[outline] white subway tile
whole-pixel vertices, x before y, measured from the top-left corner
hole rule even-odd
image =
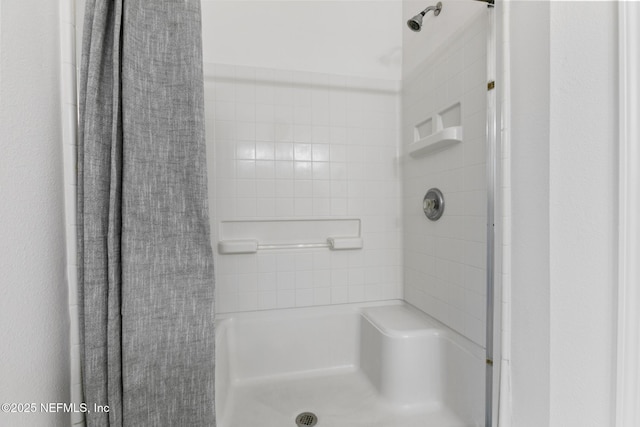
[[[347,200],[346,198],[332,198],[331,201],[331,215],[340,216],[342,216],[347,215],[348,211]]]
[[[295,273],[295,289],[305,289],[313,287],[313,272],[309,270],[310,271],[303,271],[297,270]]]
[[[304,217],[308,217],[313,215],[313,198],[299,198],[294,200],[294,210],[295,216]]]
[[[263,123],[256,123],[255,128],[255,137],[256,141],[264,141],[271,142],[275,140],[275,127],[273,124]]]
[[[257,287],[258,291],[273,291],[277,290],[277,272],[264,272],[258,274],[257,279]]]
[[[227,101],[232,102],[236,100],[235,91],[235,84],[227,82],[216,81],[214,88],[215,96],[216,101]]]
[[[330,136],[330,126],[320,126],[314,125],[311,129],[311,140],[314,144],[314,146],[318,144],[325,144],[329,143],[331,139]],[[328,154],[327,152],[326,160],[328,160]]]
[[[292,198],[295,193],[294,180],[286,180],[278,179],[275,181],[276,189],[276,196],[278,199],[283,198]],[[278,165],[280,162],[275,163]],[[280,200],[277,201],[280,202]]]
[[[221,312],[371,300],[386,297],[400,297],[400,253],[396,248],[400,241],[400,228],[394,225],[399,218],[400,204],[397,195],[400,188],[395,162],[398,131],[396,120],[397,96],[369,93],[360,88],[387,87],[376,80],[354,79],[310,73],[254,69],[250,67],[230,67],[230,82],[216,81],[214,97],[211,101],[216,122],[210,143],[215,146],[214,167],[216,190],[213,194],[214,218],[226,219],[241,218],[329,217],[351,215],[364,220],[366,209],[376,212],[375,220],[368,221],[365,232],[375,232],[367,248],[354,254],[336,255],[326,251],[274,253],[270,259],[252,255],[255,265],[251,270],[243,270],[237,262],[220,264],[220,260],[236,257],[218,257],[218,307]],[[364,287],[370,268],[375,268],[377,280],[373,286]],[[369,267],[365,267],[365,254],[371,252],[367,260]],[[303,255],[295,264],[296,254]],[[347,129],[346,125],[362,127]]]
[[[246,82],[246,80],[239,80],[234,84],[235,94],[235,100],[238,102],[251,103],[255,103],[255,85],[251,82]],[[238,72],[238,70],[235,71]]]
[[[263,310],[270,309],[274,309],[278,307],[278,303],[277,298],[278,292],[258,292],[258,309]]]
[[[348,269],[344,268],[345,269],[338,269],[334,268],[331,272],[331,286],[334,287],[344,286],[348,286]]]
[[[256,122],[261,123],[266,123],[274,125],[274,137],[275,135],[275,124],[274,120],[275,114],[275,110],[273,105],[261,104],[256,104],[255,109],[255,116]]]
[[[308,144],[311,143],[311,125],[293,125],[293,140],[297,143],[304,143]]]
[[[312,184],[313,190],[313,198],[326,198],[331,197],[331,181],[314,180]]]
[[[331,198],[313,198],[313,215],[320,217],[326,217],[331,215]]]
[[[310,288],[306,289],[295,289],[295,306],[298,307],[310,306],[314,305],[314,290]]]
[[[276,216],[283,218],[289,218],[294,216],[295,211],[294,202],[294,198],[282,198],[277,200],[276,207]]]
[[[272,198],[275,202],[276,192],[276,181],[273,179],[260,179],[255,182],[256,196],[263,198]]]
[[[236,182],[236,191],[235,195],[239,198],[252,198],[256,197],[256,181],[252,179],[237,179]]]
[[[300,253],[295,255],[295,268],[297,271],[304,270],[313,270],[313,257],[314,259],[313,253]]]
[[[332,286],[330,289],[331,293],[331,304],[341,304],[349,302],[348,293],[348,288],[340,286],[341,287],[336,287]]]
[[[236,111],[234,102],[222,101],[218,101],[214,103],[215,107],[215,120],[230,120],[232,121],[236,119]]]
[[[256,109],[259,104],[273,104],[275,101],[275,92],[273,86],[267,86],[266,84],[258,83],[255,88],[255,99],[257,104]]]
[[[258,290],[258,275],[255,273],[241,273],[237,275],[237,288],[240,293],[247,292],[254,292]]]
[[[290,105],[276,105],[274,112],[274,118],[275,122],[280,123],[290,124],[290,125],[294,123],[294,108]]]
[[[221,313],[226,313],[235,312],[239,310],[238,301],[238,292],[227,292],[217,291],[216,304],[216,312]]]
[[[296,106],[293,112],[293,123],[297,125],[311,125],[312,119],[311,106]]]
[[[277,308],[287,308],[296,306],[296,295],[294,290],[279,290],[277,293]]]
[[[311,161],[294,161],[294,176],[296,180],[308,180],[313,179],[313,172],[312,165],[313,165]]]
[[[292,106],[294,102],[293,91],[292,87],[288,86],[281,85],[275,87],[275,94],[274,101],[276,105],[283,105]]]
[[[330,164],[327,162],[318,162],[314,161],[312,164],[312,175],[314,180],[327,180],[331,179],[331,173]]]
[[[359,285],[355,286],[349,286],[348,289],[348,301],[351,302],[355,302],[364,301],[365,299],[365,292],[364,294],[365,287],[362,285]]]
[[[252,311],[258,309],[258,291],[252,292],[238,292],[238,310],[243,311]]]
[[[317,288],[313,289],[313,305],[327,305],[331,304],[331,289],[327,287],[328,288]]]
[[[235,120],[242,122],[256,122],[255,108],[255,104],[253,103],[239,102],[235,104]],[[222,119],[221,117],[218,119]]]
[[[239,198],[236,202],[236,214],[238,217],[247,218],[255,217],[257,213],[256,204],[256,200],[253,198]]]
[[[255,176],[258,180],[262,180],[266,179],[271,180],[275,178],[275,161],[271,160],[257,160],[255,164]]]
[[[235,138],[240,141],[255,141],[256,133],[256,124],[253,122],[236,122],[235,134]]]

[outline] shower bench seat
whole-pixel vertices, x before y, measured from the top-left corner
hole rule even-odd
[[[258,416],[262,427],[295,426],[294,417],[303,412],[315,412],[318,416],[318,426],[328,427],[349,426],[376,427],[421,427],[425,426],[454,427],[481,426],[484,419],[484,350],[410,305],[395,300],[374,303],[302,308],[221,315],[217,320],[216,403],[219,427],[243,427]]]

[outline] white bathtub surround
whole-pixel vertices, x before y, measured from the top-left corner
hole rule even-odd
[[[401,288],[400,175],[398,160],[399,108],[399,81],[337,75],[215,64],[205,64],[205,93],[209,164],[215,169],[210,175],[210,192],[213,232],[223,232],[222,226],[229,221],[286,221],[314,220],[325,221],[347,219],[359,219],[363,249],[348,250],[308,249],[258,251],[254,254],[222,255],[216,252],[218,312],[228,312],[334,304],[402,298]],[[355,237],[339,233],[320,236],[325,247],[327,237]],[[226,235],[214,235],[214,245]],[[248,241],[259,236],[245,236]]]
[[[297,414],[308,411],[316,413],[322,426],[403,427],[422,425],[445,427],[481,426],[484,418],[484,354],[483,349],[416,309],[398,300],[373,303],[262,312],[238,313],[218,316],[217,341],[218,353],[217,374],[219,427],[237,427],[251,425],[257,418],[264,427],[292,425]]]
[[[403,78],[403,169],[404,281],[404,296],[407,301],[481,345],[485,343],[486,305],[486,238],[487,198],[486,165],[487,75],[487,12],[486,7],[477,9],[473,20],[445,40],[439,48]],[[425,123],[441,120],[440,128],[432,127],[435,135],[439,129],[461,127],[462,141],[436,151],[410,155],[411,147],[415,144],[416,134],[423,135]],[[437,222],[428,221],[423,212],[422,200],[425,194],[433,186],[443,191],[445,202],[445,214]]]

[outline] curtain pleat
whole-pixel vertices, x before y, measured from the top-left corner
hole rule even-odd
[[[215,426],[214,391],[214,297],[213,266],[207,205],[200,9],[198,0],[127,1],[119,0],[88,0],[86,4],[81,70],[78,163],[78,269],[84,399],[91,412],[86,414],[87,426]],[[109,405],[109,412],[93,412],[93,405]]]

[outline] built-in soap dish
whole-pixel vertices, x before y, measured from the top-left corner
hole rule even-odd
[[[414,142],[408,145],[408,153],[413,157],[417,157],[449,147],[462,141],[463,135],[463,129],[461,123],[461,104],[457,103],[418,123],[414,128]]]

